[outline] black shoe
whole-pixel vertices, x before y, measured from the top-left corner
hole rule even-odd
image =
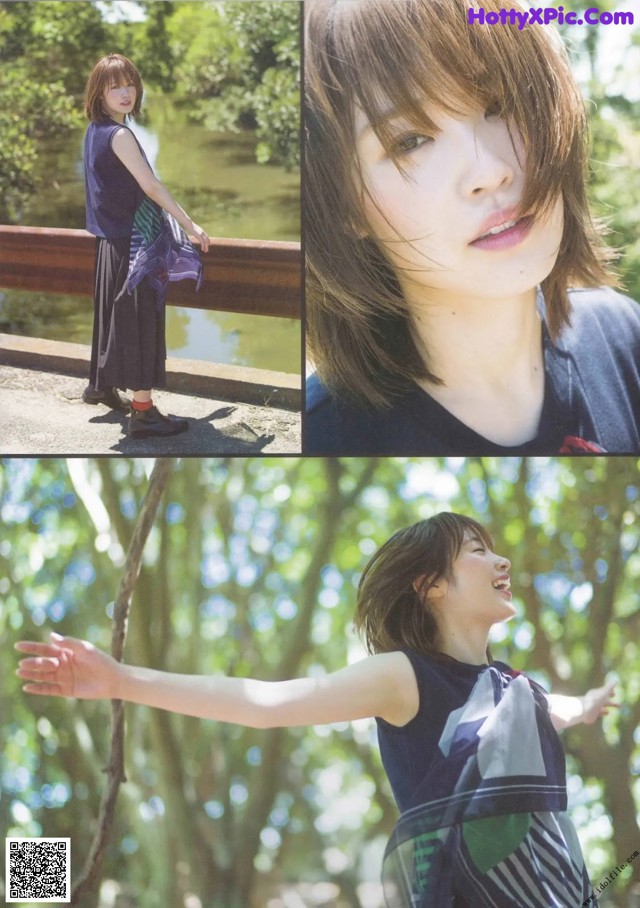
[[[131,409],[131,402],[126,398],[122,397],[116,389],[112,388],[102,391],[96,390],[92,385],[88,385],[85,389],[82,395],[82,400],[86,403],[94,405],[101,403],[115,410],[127,412]]]
[[[187,420],[166,416],[160,413],[156,407],[152,406],[145,411],[131,410],[129,425],[129,436],[135,438],[142,438],[152,436],[170,436],[180,434],[188,429],[189,425]]]

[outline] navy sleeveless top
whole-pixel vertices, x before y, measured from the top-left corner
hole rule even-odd
[[[111,239],[123,238],[131,235],[135,213],[144,196],[142,189],[129,171],[116,155],[111,146],[112,139],[117,130],[125,127],[111,119],[104,121],[90,123],[86,133],[84,147],[84,161],[86,196],[86,229],[96,236]]]
[[[404,726],[396,727],[377,716],[378,738],[382,760],[397,804],[402,813],[415,805],[413,796],[430,769],[432,761],[438,757],[438,744],[450,713],[466,703],[480,674],[488,666],[466,664],[453,659],[437,660],[431,657],[408,650],[401,650],[411,662],[416,677],[419,694],[419,707],[416,716]],[[493,667],[511,676],[517,674],[504,663],[493,661]]]

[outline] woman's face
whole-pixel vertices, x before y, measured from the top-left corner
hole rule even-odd
[[[356,117],[356,149],[364,186],[363,202],[370,238],[377,242],[394,269],[409,302],[453,303],[457,300],[510,296],[529,291],[549,275],[557,257],[563,229],[563,205],[559,197],[548,216],[533,220],[526,217],[514,224],[515,210],[524,191],[523,146],[517,133],[511,139],[506,121],[495,112],[476,109],[460,120],[442,112],[429,112],[439,131],[430,137],[400,118],[391,120],[395,148],[399,151],[405,174],[393,163],[361,110]]]
[[[137,94],[135,86],[130,82],[125,82],[118,84],[114,79],[106,87],[103,93],[103,101],[106,113],[112,118],[120,122],[124,122],[125,115],[132,111],[135,105]]]
[[[482,539],[469,531],[452,566],[452,575],[449,581],[442,580],[437,584],[438,596],[434,602],[438,624],[452,622],[462,628],[477,624],[487,628],[495,623],[508,620],[516,614],[510,589],[510,560],[493,552]]]

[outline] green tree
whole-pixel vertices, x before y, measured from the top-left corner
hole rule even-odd
[[[140,22],[123,21],[115,23],[113,30],[117,46],[124,55],[130,57],[141,70],[145,83],[166,92],[172,92],[174,87],[173,82],[175,61],[167,30],[167,24],[176,9],[175,2],[156,2],[156,0],[138,0],[136,5],[144,12],[144,21]]]
[[[612,53],[610,43],[612,36],[624,35],[627,27],[623,25],[561,27],[587,104],[590,127],[590,174],[589,195],[595,215],[608,227],[608,243],[622,253],[617,265],[623,290],[640,301],[640,240],[637,227],[640,214],[640,186],[635,176],[640,148],[640,101],[625,89],[636,84],[640,75],[637,52],[639,44],[637,33],[629,38]],[[569,0],[564,7],[581,15],[585,6],[576,0]],[[598,5],[599,12],[615,12],[617,5],[609,0]]]
[[[181,4],[167,24],[175,66],[176,86],[179,97],[192,106],[192,116],[213,131],[254,128],[259,140],[256,152],[258,161],[278,163],[291,167],[299,166],[300,44],[300,4],[264,0],[259,3],[244,4],[232,3]]]
[[[82,123],[81,97],[89,70],[100,54],[108,33],[96,6],[86,3],[70,4],[45,0],[37,4],[20,1],[0,3],[0,58],[2,69],[0,90],[0,221],[12,223],[18,220],[21,208],[37,187],[34,169],[39,143],[47,137],[60,134]]]

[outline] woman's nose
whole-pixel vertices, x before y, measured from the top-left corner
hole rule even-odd
[[[497,562],[496,566],[500,569],[507,571],[511,568],[511,562],[505,557],[501,556],[497,556]]]
[[[478,196],[484,194],[490,194],[510,186],[515,178],[515,169],[512,161],[513,149],[509,138],[496,131],[495,127],[484,123],[472,126],[469,122],[464,135],[465,149],[464,156],[459,159],[465,162],[462,183],[464,193],[469,196]]]

